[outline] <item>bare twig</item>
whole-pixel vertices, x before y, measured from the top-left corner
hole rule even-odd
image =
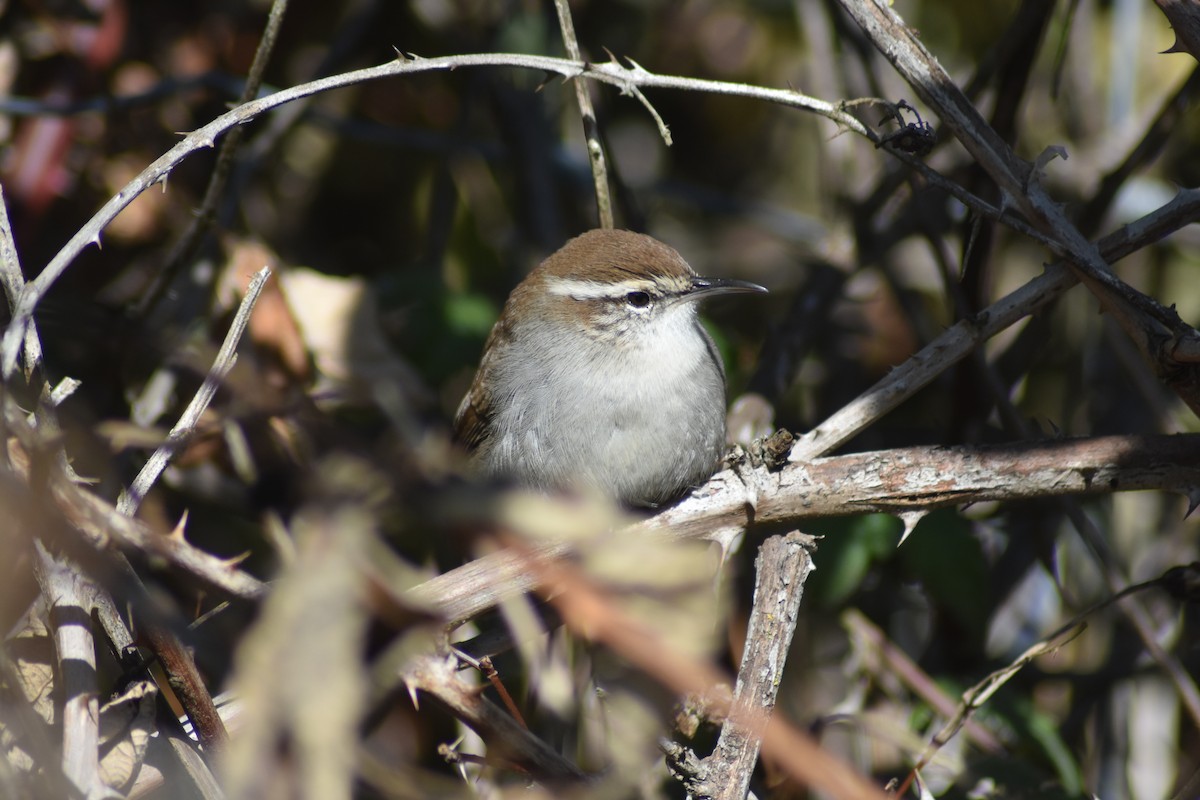
[[[47,599],[59,666],[56,675],[61,684],[58,688],[64,698],[62,716],[62,771],[87,798],[118,795],[103,784],[99,769],[99,690],[96,671],[96,653],[91,617],[95,587],[80,571],[52,556],[39,541],[35,541],[35,572],[42,592]]]
[[[686,500],[641,524],[642,528],[696,537],[735,524],[763,523],[798,524],[802,519],[874,512],[900,514],[985,501],[1097,494],[1138,489],[1152,489],[1189,494],[1200,482],[1200,435],[1124,436],[1027,442],[988,447],[917,447],[816,459],[772,472],[762,469],[720,474]]]
[[[481,695],[477,687],[465,681],[458,671],[456,657],[429,654],[413,660],[404,671],[404,680],[416,704],[418,692],[425,693],[441,702],[457,717],[467,723],[489,743],[490,749],[498,759],[509,760],[539,780],[548,781],[581,780],[584,773],[519,724],[514,718]]]
[[[50,474],[49,489],[55,504],[68,524],[70,530],[91,548],[100,551],[121,548],[140,553],[147,558],[161,560],[199,579],[201,583],[220,594],[256,601],[266,593],[264,584],[232,563],[192,546],[183,537],[158,535],[152,532],[142,523],[118,512],[112,504],[100,498],[86,488],[70,480],[64,471]],[[10,395],[2,395],[5,422],[11,435],[20,443],[20,447],[9,445],[15,474],[28,482],[31,468],[28,455],[45,446],[42,432],[30,426],[23,411]],[[13,498],[14,502],[24,502],[19,498]]]
[[[955,715],[958,705],[934,680],[899,647],[888,639],[887,635],[857,608],[850,608],[842,613],[840,621],[852,640],[860,641],[863,648],[878,654],[881,671],[898,678],[915,694],[942,716],[948,718]],[[965,735],[983,751],[995,754],[1003,751],[1003,745],[991,731],[976,721],[968,718],[964,723]]]
[[[264,267],[252,279],[218,354],[207,376],[165,441],[152,455],[140,471],[128,490],[122,493],[116,508],[122,513],[131,516],[135,514],[142,500],[161,474],[178,447],[191,433],[236,361],[236,348],[247,325],[255,303],[266,281],[271,274],[269,268]]]
[[[791,452],[792,461],[803,461],[834,450],[914,394],[955,363],[970,354],[979,344],[1046,305],[1078,282],[1076,276],[1061,263],[1048,267],[1044,273],[993,304],[970,320],[962,320],[951,327],[857,398],[844,406],[818,426],[798,439]],[[1105,259],[1114,262],[1200,218],[1200,189],[1183,189],[1169,203],[1151,214],[1101,239],[1097,246]]]
[[[1159,644],[1157,632],[1148,612],[1138,599],[1132,598],[1127,602],[1121,603],[1119,607],[1145,646],[1147,651],[1171,681],[1196,725],[1200,728],[1200,689],[1193,678],[1176,657]],[[1113,596],[1113,601],[1126,597],[1138,589],[1156,583],[1152,582],[1124,589],[1130,580],[1112,551],[1107,538],[1102,535],[1096,524],[1074,497],[1062,497],[1058,503],[1098,563]],[[998,384],[998,380],[991,365],[984,362],[982,366],[993,393],[993,399],[1004,416],[1010,435],[1027,438],[1037,434],[1033,427],[1016,409],[1005,391]],[[1187,490],[1190,506],[1195,505],[1197,489],[1193,487]]]
[[[175,244],[149,289],[143,294],[139,310],[143,314],[154,304],[182,266],[192,258],[203,236],[211,226],[234,161],[234,154],[242,139],[245,129],[239,126],[232,129],[222,143],[201,204],[185,232]],[[257,96],[288,5],[287,0],[273,0],[265,29],[259,43],[239,100],[239,105],[250,102]]]
[[[64,480],[56,480],[52,488],[57,503],[74,528],[94,547],[102,549],[117,545],[142,554],[148,558],[158,558],[199,579],[202,583],[223,594],[249,600],[261,599],[267,587],[256,578],[237,567],[234,562],[220,558],[193,546],[182,537],[157,534],[138,521],[118,512],[114,507],[85,489]]]
[[[528,729],[528,725],[511,695],[503,684],[498,671],[495,667],[490,656],[475,658],[468,653],[458,648],[451,648],[454,655],[478,671],[485,677],[500,696],[504,706],[521,727]]]
[[[7,210],[7,204],[0,186],[0,282],[3,286],[10,312],[15,313],[25,283]],[[36,326],[31,323],[25,335],[24,348],[25,376],[27,380],[41,360],[41,345]]]
[[[811,551],[816,546],[813,537],[794,532],[785,536],[773,536],[764,541],[757,556],[754,600],[730,715],[724,724],[714,752],[701,762],[703,773],[701,781],[687,784],[692,796],[717,800],[743,800],[746,796],[768,720],[774,707],[789,649],[791,645],[805,582],[813,567]]]
[[[614,225],[613,213],[608,183],[606,160],[600,137],[599,129],[586,82],[577,77],[573,81],[580,110],[587,149],[592,170],[596,196],[599,226],[610,230]],[[554,0],[564,45],[568,58],[576,62],[583,62],[567,0]]]
[[[135,479],[129,491],[122,494],[115,515],[91,502],[91,511],[103,513],[109,524],[105,532],[122,529],[112,523],[121,517],[132,517],[146,494],[162,472],[178,445],[190,434],[236,360],[236,349],[259,294],[271,272],[265,267],[254,276],[209,373],[163,445],[155,451]],[[170,686],[182,702],[202,741],[209,749],[219,748],[227,739],[227,735],[210,695],[199,673],[192,655],[173,632],[152,619],[145,626],[149,645],[163,666]],[[123,555],[118,555],[117,564],[127,588],[145,598],[148,594],[139,577]],[[186,544],[181,537],[156,537],[178,545]],[[216,559],[195,550],[199,563]],[[209,573],[220,575],[229,567],[224,564]]]
[[[879,0],[839,0],[841,4],[895,68],[933,110],[1003,192],[1006,202],[1018,209],[1036,228],[1060,242],[1070,267],[1088,287],[1105,311],[1111,312],[1162,381],[1168,384],[1196,413],[1200,413],[1200,368],[1175,359],[1172,352],[1179,343],[1200,339],[1200,333],[1183,323],[1174,312],[1115,277],[1096,245],[1088,241],[1041,184],[1041,171],[1055,155],[1067,155],[1062,147],[1048,147],[1034,165],[1020,159],[1008,144],[991,128],[916,35],[893,10]]]
[[[1095,296],[1102,309],[1111,313],[1154,371],[1196,413],[1200,414],[1200,365],[1174,357],[1176,349],[1192,350],[1200,335],[1171,310],[1124,283],[1111,272],[1107,262],[1115,259],[1085,238],[1041,184],[1040,171],[1055,154],[1066,154],[1061,148],[1048,147],[1033,165],[1021,160],[987,124],[913,32],[893,11],[876,0],[839,0],[893,66],[939,115],[945,124],[1003,191],[1007,201],[1020,210],[1034,225],[1061,242],[1070,268]],[[1150,653],[1170,675],[1192,716],[1200,725],[1200,691],[1173,659],[1168,658],[1157,641],[1143,609],[1135,604],[1122,605]],[[1114,592],[1125,579],[1107,552],[1107,544],[1083,514],[1075,514],[1081,535],[1102,563],[1107,583]],[[1183,487],[1190,497],[1196,492],[1194,487]]]
[[[914,766],[909,779],[931,762],[937,751],[952,739],[969,721],[972,715],[999,689],[1018,672],[1040,655],[1054,652],[1084,632],[1087,618],[1125,598],[1148,589],[1165,587],[1171,581],[1173,570],[1159,577],[1126,587],[1075,616],[1056,630],[1033,645],[1008,665],[992,672],[965,692],[955,711],[931,739]],[[897,791],[897,796],[903,796],[908,784],[907,780]]]

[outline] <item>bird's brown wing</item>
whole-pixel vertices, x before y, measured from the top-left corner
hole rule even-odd
[[[487,438],[490,427],[489,422],[492,415],[490,407],[480,402],[485,397],[477,396],[474,384],[464,398],[459,407],[454,420],[453,433],[454,440],[468,451],[477,451]]]
[[[491,420],[495,413],[491,392],[482,388],[491,384],[490,374],[493,367],[493,353],[497,343],[512,335],[503,315],[491,331],[485,344],[480,364],[472,383],[456,412],[453,428],[454,440],[468,451],[473,452],[482,448],[490,437],[492,429]]]

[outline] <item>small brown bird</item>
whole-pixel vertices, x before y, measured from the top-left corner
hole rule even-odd
[[[508,478],[526,486],[549,490],[572,489],[596,490],[627,505],[650,506],[666,502],[710,478],[724,454],[726,398],[723,363],[697,316],[698,299],[721,293],[767,291],[745,281],[700,278],[674,249],[648,236],[621,230],[593,230],[573,239],[539,265],[513,290],[485,345],[479,369],[455,416],[455,437],[472,452],[473,462],[483,476]]]

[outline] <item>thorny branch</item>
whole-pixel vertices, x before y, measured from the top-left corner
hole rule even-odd
[[[539,70],[570,78],[585,77],[622,88],[631,87],[665,88],[732,95],[767,101],[816,113],[874,141],[875,134],[837,104],[825,102],[790,90],[770,89],[749,85],[652,74],[636,64],[628,68],[614,62],[599,65],[563,59],[515,54],[486,54],[441,57],[428,59],[403,55],[389,63],[324,78],[284,90],[235,108],[188,135],[134,178],[79,229],[34,280],[25,285],[0,345],[0,373],[7,380],[16,368],[19,348],[40,300],[88,244],[99,244],[102,230],[143,191],[165,180],[173,169],[191,153],[215,146],[216,139],[224,133],[286,103],[318,93],[382,78],[467,67],[512,67]]]
[[[1182,322],[1175,313],[1124,283],[1113,274],[1098,247],[1087,240],[1041,184],[1041,171],[1056,155],[1066,155],[1062,147],[1048,147],[1034,165],[1021,160],[988,124],[910,28],[890,9],[877,0],[840,0],[841,4],[894,66],[996,183],[1007,201],[1044,234],[1057,240],[1070,268],[1120,324],[1161,379],[1168,383],[1193,410],[1200,415],[1200,374],[1193,363],[1175,358],[1178,349],[1190,354],[1200,345],[1200,334]]]

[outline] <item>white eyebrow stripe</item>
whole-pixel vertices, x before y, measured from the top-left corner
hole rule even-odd
[[[553,278],[549,281],[548,290],[553,294],[571,297],[578,300],[597,299],[610,299],[620,297],[630,292],[639,291],[649,291],[655,288],[652,281],[634,280],[617,283],[609,283],[593,281],[558,278]]]

